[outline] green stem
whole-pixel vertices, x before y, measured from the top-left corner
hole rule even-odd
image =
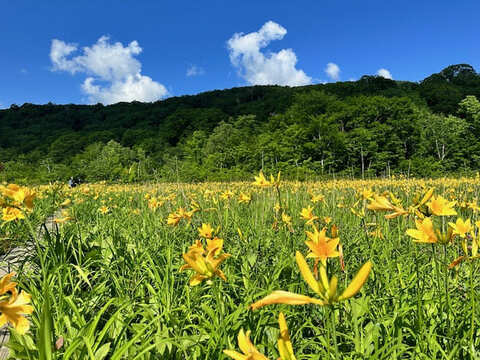
[[[447,327],[447,333],[449,337],[451,332],[450,329],[450,308],[449,303],[448,282],[448,269],[446,264],[448,263],[447,254],[447,246],[448,245],[444,244],[444,259],[445,267],[444,265],[445,271],[445,279],[444,283],[445,287],[445,299],[446,313],[447,319],[446,323]]]
[[[46,276],[45,272],[44,259],[40,245],[38,237],[27,215],[25,213],[25,223],[26,223],[33,238],[36,246],[38,256],[40,261],[42,273],[45,277]]]
[[[280,212],[284,210],[284,209],[281,198],[281,193],[279,187],[279,185],[276,185],[275,187],[277,191],[278,200],[280,207]]]
[[[332,306],[330,307],[331,317],[331,329],[332,329],[331,333],[333,340],[334,347],[335,353],[335,358],[336,360],[340,359],[339,354],[338,346],[337,342],[336,329],[336,321],[335,310],[334,306]]]
[[[331,349],[331,343],[330,345],[331,339],[331,334],[332,330],[331,327],[330,320],[327,313],[330,309],[328,307],[324,307],[323,309],[324,313],[324,319],[326,319],[326,321],[324,322],[327,332],[326,343],[327,347],[327,351],[328,359],[330,359]]]
[[[440,289],[441,283],[439,270],[438,265],[438,261],[436,253],[436,245],[432,243],[432,247],[434,262],[436,277],[437,281],[436,282],[436,294],[437,298],[440,298]]]
[[[475,314],[475,297],[474,292],[475,294],[474,287],[474,277],[475,267],[474,262],[475,261],[471,260],[471,264],[470,285],[471,308],[472,314],[471,314],[470,335],[470,343],[473,348],[474,346],[474,340]]]
[[[422,333],[423,335],[423,318],[421,310],[422,308],[421,304],[422,304],[420,285],[420,277],[418,251],[416,246],[414,247],[415,251],[415,255],[416,271],[416,284],[417,306],[417,323],[420,336]],[[422,342],[423,341],[418,342],[421,344]]]

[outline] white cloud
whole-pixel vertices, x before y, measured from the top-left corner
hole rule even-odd
[[[190,65],[187,70],[186,75],[188,77],[204,75],[205,73],[204,69],[195,65]]]
[[[28,73],[27,69],[23,68],[20,70],[20,73],[26,75]]]
[[[80,87],[88,96],[89,102],[94,103],[100,102],[106,104],[110,104],[122,101],[137,101],[152,102],[166,96],[168,92],[164,85],[154,81],[149,77],[141,74],[141,63],[134,57],[143,51],[137,41],[133,41],[127,46],[123,46],[120,42],[110,43],[108,36],[102,36],[97,42],[90,47],[83,47],[81,56],[68,57],[79,49],[76,44],[69,44],[57,39],[53,39],[50,52],[50,56],[53,66],[52,71],[66,71],[72,74],[83,73],[88,76]]]
[[[272,21],[267,21],[258,32],[253,32],[248,34],[236,33],[227,41],[231,63],[238,69],[239,75],[249,83],[255,85],[263,85],[272,84],[293,86],[306,85],[312,82],[311,77],[307,76],[303,70],[296,69],[297,58],[292,49],[283,49],[278,52],[262,53],[261,49],[266,47],[272,40],[280,40],[286,35],[287,31],[284,27]]]
[[[393,78],[389,70],[382,68],[377,71],[376,75],[383,77],[387,79],[393,79]]]
[[[328,63],[326,68],[325,69],[325,73],[333,80],[339,80],[341,71],[338,65],[330,62],[331,63]]]

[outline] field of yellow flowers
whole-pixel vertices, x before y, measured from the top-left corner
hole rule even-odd
[[[0,281],[0,324],[10,328],[9,354],[16,359],[243,359],[476,359],[480,357],[478,249],[480,235],[479,178],[423,180],[405,179],[347,180],[307,183],[282,181],[280,174],[272,176],[260,173],[249,182],[233,183],[121,185],[87,184],[71,189],[61,184],[33,187],[5,184],[0,187],[0,233],[3,254],[16,247],[28,249],[20,264]],[[41,226],[53,216],[54,227]]]

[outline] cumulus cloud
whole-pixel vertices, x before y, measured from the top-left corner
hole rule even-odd
[[[195,65],[190,65],[187,70],[186,75],[188,77],[190,77],[204,75],[205,73],[204,69]]]
[[[383,77],[387,79],[393,79],[393,78],[389,70],[382,68],[377,71],[376,75]]]
[[[270,42],[276,40],[280,40],[286,35],[287,31],[284,27],[272,21],[268,21],[263,25],[259,31],[246,34],[240,33],[235,33],[227,42],[227,46],[229,50],[230,62],[239,70],[239,75],[249,83],[255,85],[265,85],[272,84],[293,86],[306,85],[312,82],[311,77],[307,76],[304,71],[296,68],[297,58],[292,49],[283,49],[278,52],[264,53],[260,50],[267,47]]]
[[[77,44],[69,43],[56,39],[52,40],[50,55],[53,71],[64,71],[72,74],[83,73],[87,75],[81,87],[87,95],[90,102],[95,103],[100,102],[106,104],[110,104],[122,101],[134,101],[153,102],[169,94],[165,86],[153,80],[149,77],[141,74],[141,63],[134,57],[143,51],[136,40],[125,46],[119,42],[110,43],[108,36],[102,36],[90,47],[83,47],[81,55],[71,56],[79,49]]]
[[[325,72],[329,78],[330,77],[333,80],[339,80],[341,71],[338,65],[330,62],[331,63],[328,63],[325,69]]]

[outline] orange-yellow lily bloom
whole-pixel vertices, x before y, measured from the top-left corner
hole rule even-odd
[[[307,254],[307,258],[314,258],[320,260],[325,266],[327,258],[338,257],[339,253],[337,250],[340,238],[331,239],[326,236],[326,228],[324,228],[319,232],[315,227],[313,233],[306,230],[307,237],[311,240],[304,243],[309,247],[311,253]]]

